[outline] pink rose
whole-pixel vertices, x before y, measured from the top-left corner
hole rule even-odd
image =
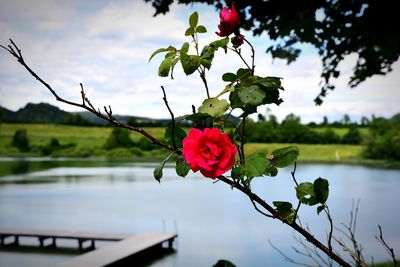
[[[186,161],[190,166],[191,170],[195,172],[200,171],[206,177],[214,179],[231,169],[235,161],[235,157],[237,153],[237,149],[235,145],[233,145],[227,134],[221,132],[216,128],[206,128],[202,131],[193,127],[189,132],[187,137],[183,138],[183,155]]]
[[[232,3],[231,10],[230,10],[226,7],[223,8],[220,13],[220,23],[218,26],[220,32],[216,32],[216,34],[222,37],[229,36],[229,35],[237,30],[239,26],[240,21],[239,16],[234,5]]]

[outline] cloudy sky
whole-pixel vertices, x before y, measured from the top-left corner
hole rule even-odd
[[[183,42],[191,40],[182,35],[187,27],[187,19],[192,12],[197,10],[200,15],[200,24],[207,26],[208,32],[201,37],[200,44],[205,44],[219,38],[215,34],[219,20],[217,11],[212,7],[202,5],[182,6],[172,6],[170,14],[153,17],[154,11],[150,5],[142,1],[48,0],[15,0],[11,1],[0,0],[0,44],[7,45],[10,37],[19,45],[27,63],[63,97],[80,102],[80,93],[79,82],[83,83],[87,93],[95,106],[111,105],[115,114],[146,116],[156,118],[167,118],[168,114],[162,100],[161,84],[165,87],[170,105],[176,115],[183,115],[191,112],[191,105],[199,106],[206,95],[199,78],[195,76],[186,77],[180,67],[176,68],[174,80],[157,77],[158,65],[162,57],[158,56],[148,64],[149,55],[158,48],[170,45],[180,47]],[[389,117],[400,111],[399,105],[400,95],[400,62],[395,63],[393,72],[386,76],[374,77],[352,90],[346,85],[356,58],[351,56],[341,65],[342,76],[336,81],[337,89],[329,94],[322,106],[315,106],[313,100],[319,91],[321,64],[316,51],[312,48],[305,46],[302,54],[296,62],[288,66],[284,61],[274,60],[264,52],[270,44],[266,36],[253,38],[250,33],[243,32],[256,47],[256,73],[261,76],[278,76],[284,78],[283,83],[285,90],[282,96],[285,102],[278,107],[268,106],[280,120],[291,112],[301,116],[303,122],[321,121],[323,116],[327,116],[331,120],[341,119],[346,112],[354,120],[374,114],[378,116]],[[79,111],[78,109],[56,101],[47,90],[31,77],[7,52],[0,50],[0,105],[14,111],[29,103],[47,102],[69,111]],[[220,77],[223,73],[237,69],[241,63],[233,54],[218,52],[211,71],[207,74],[212,96],[216,95],[225,87]],[[265,113],[267,107],[261,107],[258,112]],[[243,48],[245,56],[249,56],[248,48]]]

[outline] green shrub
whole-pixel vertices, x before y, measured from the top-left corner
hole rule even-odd
[[[129,130],[120,128],[114,128],[111,133],[108,137],[105,144],[104,143],[104,148],[110,150],[108,149],[121,148],[127,148],[133,146],[133,142],[130,137],[130,133]]]
[[[12,146],[16,147],[22,152],[27,152],[30,150],[29,141],[27,134],[27,131],[24,129],[18,129],[14,134],[12,142]]]

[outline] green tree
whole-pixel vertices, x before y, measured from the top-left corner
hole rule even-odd
[[[316,104],[321,104],[328,91],[336,88],[331,79],[337,78],[340,74],[338,66],[348,55],[354,54],[358,56],[349,84],[353,88],[371,76],[385,74],[391,71],[393,63],[399,59],[400,45],[397,26],[400,19],[396,1],[376,1],[372,0],[344,1],[325,0],[311,1],[270,0],[266,1],[194,0],[177,0],[178,4],[189,4],[197,2],[213,5],[219,9],[234,2],[240,16],[242,29],[253,31],[253,35],[258,36],[265,34],[274,42],[265,50],[275,58],[286,59],[288,63],[295,61],[302,52],[298,44],[304,43],[312,45],[317,49],[322,61],[323,67],[321,75],[321,92],[315,99]],[[144,0],[147,2],[151,2],[156,11],[154,15],[167,13],[174,0]]]
[[[14,134],[12,142],[12,146],[16,147],[22,152],[27,152],[30,150],[29,141],[26,129],[18,129]]]
[[[358,127],[351,126],[348,131],[342,138],[342,143],[347,144],[360,144],[362,140],[361,134],[357,128]]]
[[[113,128],[112,132],[111,132],[106,141],[104,145],[105,150],[106,149],[112,149],[116,148],[123,147],[127,148],[133,146],[133,142],[130,137],[130,133],[128,130],[120,128]]]

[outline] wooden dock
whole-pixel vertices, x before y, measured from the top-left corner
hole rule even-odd
[[[57,231],[23,230],[11,229],[0,229],[0,237],[1,245],[6,246],[21,246],[20,237],[31,238],[37,238],[39,242],[39,247],[48,247],[57,248],[56,240],[61,239],[78,240],[79,249],[92,249],[91,251],[75,257],[67,261],[60,264],[59,267],[93,267],[108,266],[122,261],[140,253],[156,248],[162,248],[165,242],[169,249],[173,249],[173,242],[177,237],[177,233],[146,233],[137,235],[117,234],[95,233],[79,232]],[[95,249],[95,241],[116,241],[111,244]],[[82,245],[86,242],[90,242],[89,246],[85,247]],[[51,241],[46,244],[46,239]]]
[[[127,234],[113,234],[101,233],[81,232],[59,231],[54,231],[48,230],[44,231],[40,230],[32,230],[10,229],[0,229],[0,245],[10,245],[19,246],[21,237],[37,238],[39,242],[39,247],[57,247],[56,241],[59,239],[77,240],[79,249],[95,249],[95,241],[120,241],[132,235]],[[88,246],[84,247],[84,243],[90,243]]]
[[[114,244],[97,249],[76,257],[68,261],[62,263],[57,267],[93,267],[108,266],[128,258],[138,253],[158,246],[162,246],[163,243],[167,242],[169,248],[172,248],[172,244],[177,235],[170,233],[147,233],[139,235],[132,236]]]

